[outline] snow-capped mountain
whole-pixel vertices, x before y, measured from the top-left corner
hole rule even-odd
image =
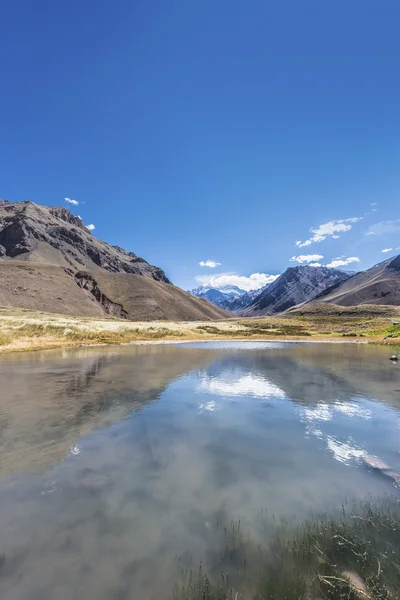
[[[231,299],[220,305],[225,309],[234,312],[240,312],[252,303],[256,297],[269,287],[272,284],[267,284],[260,288],[246,292],[239,296]]]
[[[195,289],[189,291],[189,293],[198,297],[204,298],[216,305],[227,310],[234,312],[240,311],[249,305],[261,292],[267,288],[270,284],[267,284],[261,288],[247,292],[244,290],[236,286],[222,286],[218,288],[215,288],[207,286],[201,286]]]
[[[228,307],[231,301],[239,298],[246,293],[245,291],[236,286],[222,286],[218,288],[214,288],[209,286],[201,286],[189,291],[189,293],[195,296],[206,299],[216,305],[230,310]]]

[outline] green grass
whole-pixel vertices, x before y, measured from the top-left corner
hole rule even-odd
[[[396,324],[393,324],[387,328],[385,334],[386,332],[386,338],[396,338],[400,337],[400,325]]]
[[[378,504],[370,503],[343,505],[341,513],[332,516],[318,515],[298,525],[287,523],[277,524],[271,541],[263,546],[258,545],[242,532],[239,524],[232,523],[230,528],[224,532],[224,541],[218,559],[210,566],[209,573],[205,573],[202,566],[195,572],[184,571],[181,584],[176,586],[173,592],[174,600],[357,600],[364,598],[371,600],[394,600],[400,598],[400,507],[397,499],[388,499]],[[272,522],[264,522],[265,532],[271,532]]]

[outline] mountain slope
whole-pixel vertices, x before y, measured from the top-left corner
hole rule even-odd
[[[344,282],[314,299],[320,302],[332,303],[344,306],[351,306],[363,304],[375,304],[396,305],[400,305],[400,255],[382,262],[367,270],[354,275]]]
[[[298,266],[296,267],[290,267],[263,291],[254,300],[241,314],[244,316],[256,316],[269,315],[285,311],[295,305],[311,299],[336,283],[346,281],[349,277],[349,275],[339,270],[322,267]]]
[[[78,218],[65,208],[41,206],[28,201],[19,203],[0,202],[0,303],[5,305],[74,315],[93,316],[103,316],[110,314],[134,320],[172,319],[181,320],[197,320],[225,318],[228,313],[203,300],[197,299],[171,284],[163,270],[150,264],[140,257],[117,246],[112,246],[94,237]]]

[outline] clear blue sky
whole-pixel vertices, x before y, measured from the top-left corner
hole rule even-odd
[[[140,0],[86,1],[2,0],[0,11],[1,87],[0,196],[13,201],[28,199],[47,205],[65,204],[65,196],[81,203],[71,209],[87,223],[95,223],[97,236],[133,251],[166,270],[172,281],[186,288],[196,286],[196,277],[232,273],[247,277],[254,273],[277,274],[289,266],[292,255],[321,255],[320,264],[331,264],[333,259],[360,258],[347,267],[361,270],[391,255],[400,244],[400,0],[274,0]],[[343,223],[346,232],[327,226],[325,239],[298,246],[314,236],[309,230],[331,222],[355,217],[364,219]],[[214,268],[200,267],[198,262],[210,259],[222,264]]]

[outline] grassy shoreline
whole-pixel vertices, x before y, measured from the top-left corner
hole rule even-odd
[[[391,345],[400,345],[400,310],[396,307],[373,306],[353,307],[339,307],[332,305],[312,305],[279,316],[256,318],[234,318],[222,321],[192,322],[134,322],[122,320],[85,318],[0,307],[0,353],[43,350],[79,346],[114,345],[140,343],[164,343],[226,340],[247,341],[285,341],[373,343]]]

